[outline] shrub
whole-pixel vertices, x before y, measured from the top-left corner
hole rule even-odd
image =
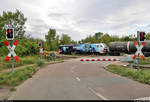
[[[16,88],[12,87],[11,89],[10,87],[10,91],[16,91]]]
[[[44,65],[44,60],[38,60],[37,63],[38,67],[39,65],[40,67]]]
[[[14,73],[10,72],[8,72],[0,74],[0,84],[3,85],[4,84],[5,85],[12,86],[16,86],[20,84],[22,82],[26,80],[32,76],[38,69],[34,66],[30,67],[26,67],[23,69],[19,69],[14,71]]]

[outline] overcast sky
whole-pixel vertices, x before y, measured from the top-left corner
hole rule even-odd
[[[26,32],[26,34],[30,34],[32,36],[36,38],[40,38],[44,39],[45,37],[46,32],[47,34],[49,28],[54,28],[57,30],[57,34],[60,35],[64,33],[68,34],[73,40],[80,40],[86,37],[91,34],[93,35],[96,32],[101,32],[108,33],[111,35],[115,35],[122,36],[126,35],[130,33],[136,33],[138,29],[139,30],[143,30],[147,32],[150,32],[150,0],[0,0],[1,1],[0,6],[0,13],[1,15],[3,11],[15,11],[15,9],[17,9],[21,10],[27,18],[26,27],[27,27]]]

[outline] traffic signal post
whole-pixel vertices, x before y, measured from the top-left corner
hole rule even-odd
[[[6,28],[6,39],[11,41],[11,43],[10,45],[8,41],[5,41],[4,43],[8,49],[9,51],[9,52],[8,56],[7,56],[5,61],[8,62],[11,57],[12,67],[12,74],[14,71],[14,66],[15,68],[14,62],[14,58],[17,62],[19,59],[17,55],[16,55],[15,51],[14,51],[18,43],[18,42],[16,39],[14,42],[14,37],[15,33],[14,35],[15,31],[14,33],[14,28]]]
[[[40,59],[42,59],[42,53],[44,56],[44,52],[43,49],[44,51],[44,46],[42,46],[42,42],[38,42],[38,46],[39,50]]]
[[[142,31],[137,31],[137,41],[134,41],[134,43],[136,47],[137,50],[133,57],[133,59],[136,59],[137,57],[137,68],[139,72],[140,68],[140,55],[143,61],[144,60],[145,60],[144,54],[142,53],[142,49],[146,43],[146,42],[143,41],[146,39],[146,33]]]

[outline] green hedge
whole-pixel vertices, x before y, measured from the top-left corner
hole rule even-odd
[[[37,56],[28,56],[24,57],[19,57],[19,61],[16,62],[15,60],[15,68],[21,66],[29,64],[36,64],[39,59],[39,57]],[[10,62],[5,62],[4,58],[5,59],[4,57],[0,59],[2,59],[0,62],[0,71],[10,68],[11,68],[11,60],[8,61]]]
[[[28,39],[15,39],[18,40],[18,45],[16,47],[15,51],[18,56],[26,56],[33,55],[37,55],[39,51],[37,41]],[[9,51],[5,45],[4,44],[3,42],[3,47],[0,47],[0,56],[6,56],[9,52]],[[2,42],[7,41],[5,39],[0,42]],[[11,41],[8,42],[11,43]]]

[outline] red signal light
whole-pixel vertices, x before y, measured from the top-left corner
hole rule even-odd
[[[7,30],[7,31],[10,35],[12,33],[10,29]]]
[[[145,35],[147,34],[144,32],[140,32],[140,41],[144,41],[146,39]]]
[[[144,33],[142,33],[141,36],[144,37]]]

